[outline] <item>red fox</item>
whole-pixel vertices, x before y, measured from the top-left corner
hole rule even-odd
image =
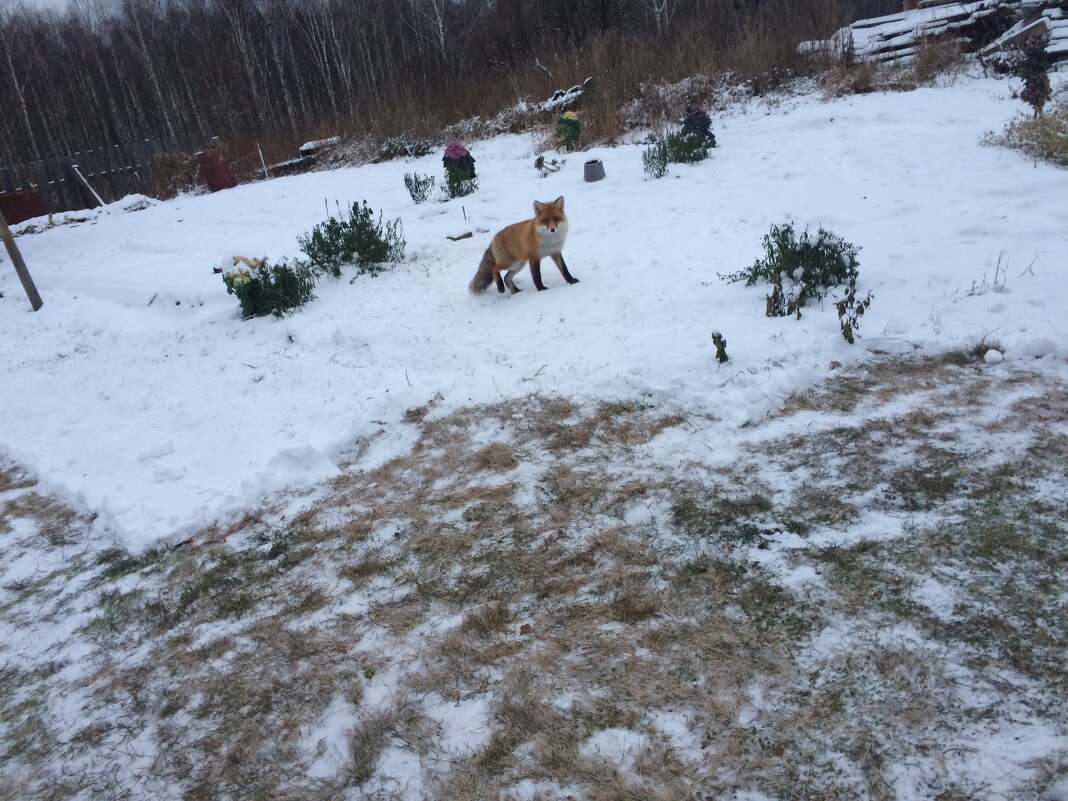
[[[534,284],[539,291],[547,289],[542,282],[540,265],[542,258],[549,256],[559,269],[564,279],[570,284],[578,283],[578,279],[571,275],[562,256],[562,252],[568,229],[568,224],[564,209],[564,199],[563,195],[550,203],[534,202],[535,218],[507,226],[494,236],[482,259],[478,271],[469,286],[472,293],[480,293],[486,290],[490,284],[495,282],[499,293],[503,293],[506,285],[513,295],[521,290],[513,283],[513,276],[523,269],[523,262],[529,263]],[[502,280],[501,271],[506,271]]]

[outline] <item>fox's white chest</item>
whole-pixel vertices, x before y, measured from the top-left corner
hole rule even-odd
[[[567,233],[567,225],[564,224],[557,227],[556,232],[552,232],[543,226],[538,226],[538,231],[540,235],[539,248],[539,258],[544,258],[550,255],[558,254],[562,251],[565,241]]]

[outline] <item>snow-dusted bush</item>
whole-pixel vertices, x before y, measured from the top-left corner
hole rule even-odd
[[[646,173],[654,178],[659,178],[666,174],[668,163],[694,163],[707,159],[710,148],[714,146],[714,138],[709,130],[707,137],[704,132],[688,131],[672,131],[656,141],[643,153],[643,166]]]
[[[458,173],[446,171],[446,179],[442,187],[446,200],[460,198],[471,194],[478,189],[478,183],[477,178],[467,178],[461,177]]]
[[[671,133],[664,139],[670,163],[696,163],[707,158],[714,141],[709,139],[703,132],[690,132],[681,131]]]
[[[871,304],[871,293],[858,301],[856,293],[858,273],[857,247],[821,227],[814,237],[806,229],[799,237],[792,223],[772,226],[763,241],[765,256],[747,269],[721,277],[729,282],[744,281],[748,287],[763,281],[771,285],[771,292],[766,298],[766,315],[770,317],[795,315],[800,320],[802,308],[810,301],[821,301],[832,287],[844,288],[844,296],[835,302],[844,338],[852,344],[859,319]]]
[[[435,179],[431,176],[423,176],[413,173],[406,173],[404,176],[404,182],[408,192],[412,199],[417,205],[428,200],[435,186]]]
[[[666,174],[668,162],[668,151],[665,143],[661,140],[657,140],[648,148],[643,152],[642,156],[643,168],[646,174],[653,178],[661,178]]]
[[[310,261],[312,268],[319,273],[327,272],[340,278],[342,267],[351,265],[357,268],[358,274],[369,273],[373,276],[391,264],[403,260],[405,243],[400,219],[384,222],[380,212],[377,223],[367,201],[361,203],[354,203],[347,213],[337,218],[333,217],[314,227],[310,233],[298,239],[301,248]]]
[[[314,276],[310,268],[300,261],[292,260],[273,265],[269,264],[266,258],[254,259],[235,257],[232,268],[222,273],[228,294],[236,295],[240,303],[242,314],[246,319],[271,314],[281,317],[285,312],[298,308],[313,298]]]
[[[431,153],[434,148],[432,143],[416,138],[412,133],[403,133],[403,134],[387,137],[380,142],[376,159],[381,161],[402,158],[417,158]]]
[[[696,136],[705,140],[709,148],[716,148],[716,139],[711,129],[711,119],[705,107],[698,103],[691,103],[687,107],[685,116],[683,120],[681,133],[685,136]]]

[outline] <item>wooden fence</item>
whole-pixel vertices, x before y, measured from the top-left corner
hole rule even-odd
[[[0,204],[10,203],[26,209],[42,209],[46,213],[86,209],[99,205],[93,191],[107,204],[131,193],[152,194],[154,189],[153,156],[158,149],[151,139],[139,142],[110,146],[73,154],[62,158],[51,158],[10,167],[0,167]],[[91,193],[85,183],[93,187]]]

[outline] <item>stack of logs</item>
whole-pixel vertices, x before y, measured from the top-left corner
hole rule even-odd
[[[1053,61],[1068,59],[1068,10],[1062,0],[979,0],[975,3],[950,0],[905,0],[903,12],[859,21],[836,32],[829,40],[802,43],[801,49],[827,51],[842,55],[850,48],[856,57],[866,60],[888,63],[912,59],[921,45],[953,41],[965,52],[977,52],[983,57],[995,57],[1000,53],[1018,47],[1031,35],[1048,36],[1047,51]]]

